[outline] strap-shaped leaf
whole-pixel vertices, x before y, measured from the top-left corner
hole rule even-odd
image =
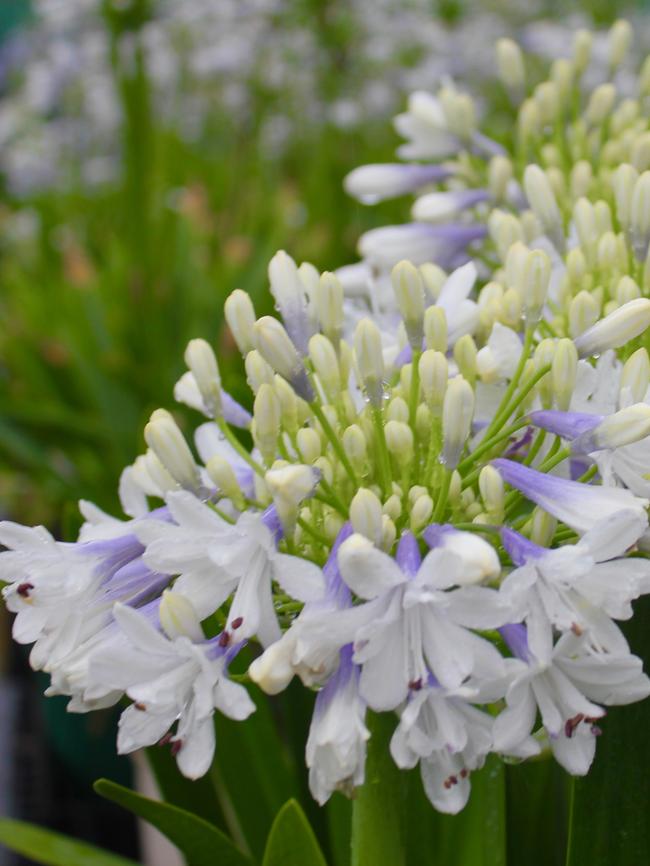
[[[569,833],[569,849],[566,862],[568,866],[637,866],[650,863],[650,726],[650,697],[641,702],[627,706],[611,707],[602,722],[603,734],[598,741],[594,763],[585,779],[575,779]],[[633,651],[642,658],[647,673],[650,660],[650,598],[646,597],[636,602],[634,616],[623,629]]]
[[[252,866],[253,861],[236,847],[225,834],[202,818],[175,806],[147,798],[108,780],[102,779],[95,783],[94,787],[98,794],[132,812],[154,826],[182,851],[186,858],[189,866]]]
[[[274,821],[268,838],[262,866],[327,866],[326,862],[313,832],[299,804],[293,799],[287,802],[279,811]]]
[[[43,866],[138,866],[136,862],[58,833],[18,820],[4,818],[0,820],[0,843],[10,849]]]

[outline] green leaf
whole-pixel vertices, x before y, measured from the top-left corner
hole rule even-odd
[[[155,827],[183,852],[187,859],[188,866],[252,866],[252,860],[238,849],[228,837],[213,825],[191,813],[170,804],[152,800],[105,779],[101,779],[95,783],[94,787],[97,793],[137,815]]]
[[[586,778],[575,779],[566,866],[636,866],[650,862],[650,737],[650,698],[628,706],[610,708],[601,724],[603,735],[599,738],[595,760]],[[624,631],[633,651],[648,663],[650,659],[650,597],[636,601],[633,619],[624,624]]]
[[[139,866],[135,862],[55,832],[21,821],[0,817],[0,844],[30,859],[34,862],[46,866]]]
[[[541,760],[528,761],[506,767],[507,813],[507,846],[509,863],[525,863],[529,866],[564,866],[566,858],[568,812],[567,799],[567,773],[551,757]]]
[[[302,810],[296,800],[291,799],[281,808],[276,817],[271,828],[264,855],[263,866],[327,866],[326,862],[313,832]]]

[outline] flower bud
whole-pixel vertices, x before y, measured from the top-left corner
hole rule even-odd
[[[391,400],[386,409],[385,416],[387,420],[397,421],[406,423],[409,419],[409,409],[405,400],[400,396],[396,396]]]
[[[173,640],[179,637],[185,637],[194,642],[200,642],[205,640],[198,616],[190,600],[180,593],[165,588],[160,602],[159,611],[160,625],[168,637]]]
[[[556,346],[552,361],[551,376],[556,405],[560,410],[568,411],[576,382],[577,374],[578,355],[573,341],[567,338],[559,339]]]
[[[588,30],[580,29],[575,33],[573,45],[573,60],[575,69],[578,76],[582,74],[590,63],[593,40],[592,34]]]
[[[576,200],[581,197],[588,196],[593,179],[593,172],[591,164],[585,160],[581,160],[574,165],[571,171],[570,182],[570,189],[572,199]]]
[[[508,251],[515,243],[524,241],[524,232],[520,221],[513,214],[505,213],[501,211],[494,210],[488,218],[488,226],[490,234],[497,248],[499,256],[502,261],[506,259]]]
[[[637,299],[641,297],[641,291],[637,283],[629,276],[625,275],[620,279],[615,292],[616,303],[621,306],[630,301]]]
[[[523,276],[523,304],[528,324],[535,324],[539,319],[546,300],[551,274],[551,261],[549,255],[542,250],[533,250],[528,255]]]
[[[384,366],[382,346],[380,333],[374,322],[367,318],[361,320],[356,327],[354,338],[355,354],[357,364],[362,383],[371,404],[376,407],[381,406],[384,392]]]
[[[383,506],[383,513],[389,516],[394,521],[398,520],[402,512],[402,507],[401,498],[396,494],[392,494],[386,501]]]
[[[453,354],[460,373],[472,386],[475,382],[477,373],[477,348],[474,340],[468,333],[457,341],[455,345]]]
[[[529,139],[533,138],[539,133],[541,126],[541,119],[539,109],[534,100],[529,98],[521,104],[518,115],[518,128],[519,134],[524,143],[527,143]]]
[[[431,496],[427,494],[423,494],[417,498],[412,507],[409,518],[410,528],[413,533],[418,533],[430,522],[433,511],[434,504]]]
[[[314,395],[298,352],[282,324],[274,318],[269,316],[264,316],[255,323],[253,330],[255,344],[258,351],[271,367],[291,384],[299,395],[309,403],[314,399]]]
[[[555,343],[551,338],[547,338],[540,341],[535,350],[534,356],[535,372],[538,373],[545,367],[552,365],[555,352]],[[550,373],[543,376],[539,381],[537,387],[541,402],[544,408],[548,408],[552,405],[554,394],[552,375]]]
[[[347,428],[343,433],[342,442],[345,452],[356,470],[363,472],[367,458],[367,444],[365,436],[362,430],[356,423]]]
[[[328,338],[321,334],[316,334],[309,340],[309,355],[316,373],[329,401],[334,402],[342,390],[342,385],[338,360],[334,347]]]
[[[584,115],[587,121],[591,125],[597,125],[602,123],[608,117],[612,110],[616,97],[616,89],[614,85],[608,82],[600,85],[593,91],[590,98]]]
[[[559,113],[560,106],[559,99],[559,94],[557,86],[553,81],[546,81],[541,83],[535,88],[534,95],[534,99],[538,107],[541,121],[544,126],[554,123]],[[557,157],[554,159],[548,159],[549,150],[547,146],[544,156],[546,165],[557,164]]]
[[[500,305],[501,309],[501,319],[504,324],[515,328],[520,322],[522,315],[522,301],[521,296],[517,289],[513,288],[509,288],[504,294]]]
[[[496,469],[489,465],[483,467],[479,475],[479,488],[484,505],[490,519],[496,523],[501,523],[503,519],[504,506],[505,502],[504,485],[503,480]]]
[[[281,468],[270,469],[265,475],[265,482],[270,492],[279,517],[286,534],[291,533],[294,528],[300,503],[312,494],[320,478],[320,473],[313,467],[301,464],[290,464]]]
[[[569,332],[572,338],[575,338],[589,329],[598,320],[599,312],[599,306],[598,302],[593,295],[585,291],[581,291],[572,299],[569,309]]]
[[[366,488],[361,488],[355,495],[351,501],[349,515],[354,531],[364,536],[379,547],[382,542],[383,515],[381,502],[373,492]]]
[[[498,155],[492,158],[488,166],[488,187],[491,197],[496,201],[503,200],[506,196],[508,188],[513,176],[513,168],[512,163],[506,156]]]
[[[628,445],[650,436],[650,405],[643,403],[636,403],[606,417],[595,429],[592,434],[595,450],[605,448],[614,449]]]
[[[413,460],[414,440],[412,429],[406,423],[392,420],[385,424],[385,433],[386,443],[389,451],[395,458],[400,466],[407,464]]]
[[[447,388],[443,404],[443,448],[441,460],[449,470],[456,468],[470,431],[474,410],[475,399],[473,390],[467,381],[459,376],[450,381]]]
[[[145,426],[144,435],[145,440],[167,471],[178,484],[186,489],[196,491],[200,486],[199,472],[190,449],[182,433],[170,413],[164,410],[160,409],[153,412],[149,423]]]
[[[321,455],[321,442],[320,437],[316,431],[312,428],[304,427],[297,431],[296,442],[298,451],[302,460],[307,464],[313,464]]]
[[[426,309],[424,317],[424,331],[426,348],[440,352],[446,353],[448,345],[448,336],[446,315],[443,309],[437,306],[431,306]]]
[[[285,252],[280,250],[272,258],[268,267],[268,273],[270,284],[270,289],[289,335],[292,343],[304,357],[307,352],[307,346],[312,330],[308,317],[305,286],[300,278],[297,267],[293,259]],[[276,369],[283,375],[282,370]],[[274,366],[273,362],[267,359]]]
[[[633,188],[630,209],[630,237],[633,250],[638,261],[644,261],[646,257],[650,240],[650,170],[640,175]]]
[[[545,511],[538,506],[536,506],[533,511],[531,526],[531,540],[535,543],[541,546],[546,547],[550,546],[557,527],[557,519]]]
[[[538,165],[527,165],[524,174],[524,187],[526,195],[531,207],[551,241],[558,249],[563,250],[564,246],[564,235],[561,214],[547,175]]]
[[[215,355],[210,345],[204,339],[194,339],[189,342],[185,352],[185,361],[195,380],[202,398],[203,402],[211,417],[217,417],[221,415],[221,384],[218,366]]]
[[[318,289],[315,295],[315,303],[318,320],[322,331],[332,343],[337,350],[338,348],[343,326],[343,288],[340,281],[336,275],[326,272],[321,275]]]
[[[445,355],[441,352],[428,349],[422,355],[419,362],[419,371],[421,387],[425,402],[432,412],[439,413],[443,403],[448,380],[448,365]]]
[[[241,289],[237,289],[230,294],[224,305],[224,313],[226,321],[239,350],[245,356],[253,347],[253,328],[256,319],[254,307],[248,294]]]
[[[334,478],[334,471],[331,462],[325,457],[319,457],[314,463],[314,468],[319,472],[321,477],[327,484],[332,485]]]
[[[280,410],[280,421],[281,425],[289,434],[294,435],[297,431],[299,426],[298,417],[298,399],[292,387],[283,377],[276,375],[274,378],[273,387],[279,402]]]
[[[229,462],[223,457],[216,455],[210,459],[206,465],[206,469],[210,478],[215,484],[220,495],[231,500],[238,509],[244,508],[244,500],[242,492],[233,469]]]
[[[629,22],[620,18],[612,26],[609,32],[608,39],[608,62],[610,74],[614,72],[624,59],[628,52],[632,39],[632,28]]]
[[[496,48],[498,75],[505,87],[515,96],[520,95],[525,86],[525,70],[523,56],[520,48],[512,39],[502,38],[497,41]]]
[[[397,536],[397,531],[394,523],[388,515],[384,514],[382,518],[382,533],[381,548],[386,552],[390,551],[394,544]]]
[[[424,296],[424,288],[421,276],[417,268],[408,261],[400,261],[392,270],[391,279],[396,298],[406,329],[409,342],[412,348],[417,351],[421,349],[423,334]]]
[[[277,442],[280,434],[281,418],[281,407],[280,402],[272,386],[267,384],[262,384],[258,390],[254,403],[254,437],[264,460],[268,464],[272,463],[277,453]]]
[[[428,262],[423,264],[419,267],[419,271],[422,278],[425,291],[426,298],[431,301],[436,301],[448,277],[444,270],[438,265],[432,262]]]
[[[246,355],[245,362],[245,367],[247,382],[254,394],[257,393],[262,384],[273,384],[274,378],[274,374],[273,370],[262,357],[257,350],[252,350]]]
[[[622,406],[645,400],[650,382],[650,360],[646,348],[640,348],[632,354],[624,364],[620,382],[619,405]]]
[[[602,353],[608,349],[619,348],[643,333],[650,324],[650,300],[645,298],[638,298],[620,307],[609,315],[597,322],[574,340],[577,349],[581,357]]]
[[[621,226],[625,231],[629,231],[631,213],[632,199],[634,188],[639,176],[635,168],[631,165],[625,163],[618,166],[611,176],[611,183],[616,203],[616,215]]]

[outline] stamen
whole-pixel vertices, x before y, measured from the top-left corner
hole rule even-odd
[[[28,598],[32,589],[34,588],[34,585],[28,582],[24,582],[19,584],[16,591],[20,596],[24,598]]]

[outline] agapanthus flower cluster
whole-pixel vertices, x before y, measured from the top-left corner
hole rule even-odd
[[[650,166],[650,128],[648,118],[650,87],[650,57],[633,76],[628,69],[632,37],[631,23],[620,19],[611,27],[604,52],[593,57],[594,35],[585,29],[575,31],[570,57],[558,57],[540,75],[538,58],[525,54],[516,42],[506,37],[496,43],[496,60],[503,96],[512,102],[510,126],[489,138],[481,130],[478,103],[464,86],[449,79],[433,94],[420,89],[410,96],[406,111],[395,118],[395,127],[404,140],[398,151],[403,163],[362,166],[349,174],[345,184],[350,193],[366,203],[415,192],[411,223],[374,229],[363,235],[358,246],[364,262],[341,271],[346,288],[358,294],[374,294],[385,285],[390,268],[402,257],[420,264],[433,261],[445,267],[459,263],[474,253],[491,261],[492,243],[488,236],[488,226],[502,260],[514,241],[536,242],[542,235],[560,257],[579,240],[591,268],[602,265],[610,237],[596,250],[601,234],[625,235],[626,243],[608,258],[628,256],[643,262],[648,246],[643,214],[644,192]],[[639,269],[625,264],[621,273],[638,279]],[[607,283],[608,273],[595,272],[596,285]],[[486,121],[493,121],[491,104],[486,105]],[[639,176],[643,182],[632,191]]]
[[[18,642],[34,644],[30,662],[51,675],[50,693],[69,695],[71,711],[83,712],[129,699],[119,724],[118,749],[122,752],[168,742],[182,772],[193,779],[208,771],[215,751],[214,712],[242,721],[255,710],[245,681],[276,695],[296,677],[317,696],[305,752],[312,794],[323,804],[335,789],[349,792],[363,783],[372,712],[396,718],[389,751],[399,768],[420,767],[425,791],[436,809],[456,813],[467,803],[473,773],[491,752],[516,761],[548,752],[573,775],[588,772],[608,706],[634,702],[650,695],[650,683],[618,624],[632,616],[632,601],[650,591],[647,458],[650,453],[650,362],[644,347],[628,352],[650,325],[650,301],[637,297],[573,334],[547,337],[542,325],[552,278],[549,254],[527,249],[513,286],[520,306],[519,318],[487,327],[478,302],[470,298],[476,273],[471,263],[448,274],[402,260],[392,270],[391,283],[400,322],[390,343],[372,317],[349,319],[339,278],[278,253],[269,264],[269,281],[279,316],[257,318],[249,296],[238,290],[229,297],[224,310],[252,391],[250,414],[222,388],[216,354],[205,340],[191,340],[174,396],[208,418],[195,431],[193,448],[168,410],[155,410],[144,431],[147,450],[121,475],[120,492],[126,519],[114,518],[83,502],[84,524],[77,544],[57,543],[45,529],[0,524],[0,574]],[[246,676],[229,674],[230,664],[241,652],[254,655]]]

